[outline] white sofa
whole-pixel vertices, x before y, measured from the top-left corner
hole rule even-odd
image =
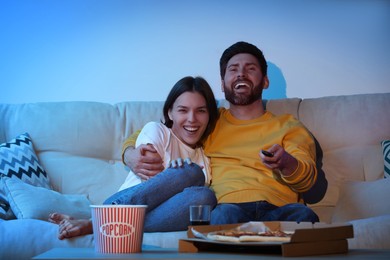
[[[98,102],[51,102],[45,103],[13,104],[0,104],[0,143],[6,143],[26,131],[30,136],[41,166],[47,173],[52,190],[30,186],[26,188],[15,179],[3,178],[1,188],[12,194],[14,211],[22,211],[18,219],[8,220],[0,219],[0,259],[28,259],[55,247],[93,247],[93,236],[91,235],[61,241],[57,239],[58,226],[45,221],[47,213],[56,208],[65,209],[67,203],[71,203],[69,211],[77,215],[89,214],[88,204],[101,204],[103,200],[116,191],[126,177],[127,171],[121,161],[121,145],[128,136],[147,122],[160,120],[163,102],[125,102],[112,105]],[[319,145],[319,165],[327,180],[327,189],[323,198],[317,203],[309,204],[318,214],[322,222],[330,223],[339,222],[349,222],[353,224],[355,233],[354,238],[349,240],[349,248],[390,248],[390,204],[387,200],[390,189],[390,178],[384,178],[384,162],[381,141],[390,139],[390,93],[327,97],[308,99],[292,98],[266,101],[266,108],[275,114],[290,113],[300,120],[313,134]],[[186,231],[161,233],[144,233],[144,244],[166,247],[177,247],[179,238],[186,237]],[[63,194],[80,194],[74,197]],[[219,105],[228,104],[222,100]]]

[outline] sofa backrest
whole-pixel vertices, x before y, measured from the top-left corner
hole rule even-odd
[[[0,104],[0,143],[8,141],[20,134],[26,132],[30,134],[36,152],[42,165],[48,174],[52,185],[55,190],[68,194],[86,194],[94,204],[99,204],[112,193],[116,192],[126,177],[128,171],[121,162],[121,146],[125,139],[134,131],[141,128],[147,122],[160,120],[163,102],[124,102],[113,105],[96,102],[49,102],[45,103],[13,104]]]
[[[323,158],[322,159],[323,169],[326,175],[329,185],[325,198],[316,207],[333,207],[338,201],[342,185],[348,181],[372,181],[384,178],[384,165],[383,154],[381,146],[381,141],[390,139],[390,93],[385,94],[373,94],[329,97],[318,99],[307,99],[302,101],[299,111],[299,119],[311,130],[321,146]]]
[[[0,104],[0,143],[5,142],[27,131],[33,140],[34,147],[41,163],[48,173],[54,189],[64,193],[80,193],[88,195],[93,204],[98,204],[117,190],[127,176],[127,170],[121,162],[121,145],[130,134],[139,129],[148,121],[160,121],[163,102],[124,102],[113,105],[95,102],[59,102],[22,104],[16,105]],[[311,132],[320,145],[320,164],[328,182],[327,192],[320,202],[309,206],[326,211],[327,216],[323,218],[328,219],[338,199],[340,185],[347,180],[368,181],[383,178],[383,157],[380,144],[381,140],[390,139],[390,93],[327,97],[307,99],[291,98],[276,100],[269,100],[266,104],[267,109],[275,114],[290,113],[300,120]],[[222,100],[219,106],[227,106],[226,101]]]

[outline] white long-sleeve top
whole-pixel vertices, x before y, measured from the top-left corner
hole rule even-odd
[[[205,176],[205,185],[210,185],[211,177],[211,172],[209,158],[205,156],[204,152],[202,148],[192,148],[185,144],[173,133],[171,129],[166,127],[164,124],[156,122],[149,122],[144,126],[136,140],[136,147],[142,144],[152,144],[164,162],[164,167],[167,168],[171,160],[179,158],[183,159],[188,158],[193,162],[203,167],[203,171]],[[140,178],[131,171],[130,171],[125,181],[119,189],[119,191],[136,185],[142,182]]]

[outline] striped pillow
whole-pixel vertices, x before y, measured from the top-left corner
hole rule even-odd
[[[381,142],[384,159],[384,178],[390,178],[390,140],[386,140]]]

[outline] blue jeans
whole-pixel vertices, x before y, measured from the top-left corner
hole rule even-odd
[[[308,207],[300,203],[295,203],[289,204],[279,207],[264,201],[258,201],[256,202],[228,204],[218,204],[211,214],[211,224],[225,224],[242,223],[252,221],[283,221],[306,222],[319,222],[318,216]]]
[[[145,232],[161,232],[186,230],[190,224],[189,217],[189,205],[207,204],[214,208],[217,202],[214,192],[204,185],[205,180],[203,171],[197,164],[193,163],[189,165],[185,162],[182,168],[169,168],[158,174],[152,178],[135,186],[125,189],[116,193],[107,199],[103,204],[142,205],[147,205],[144,229]]]

